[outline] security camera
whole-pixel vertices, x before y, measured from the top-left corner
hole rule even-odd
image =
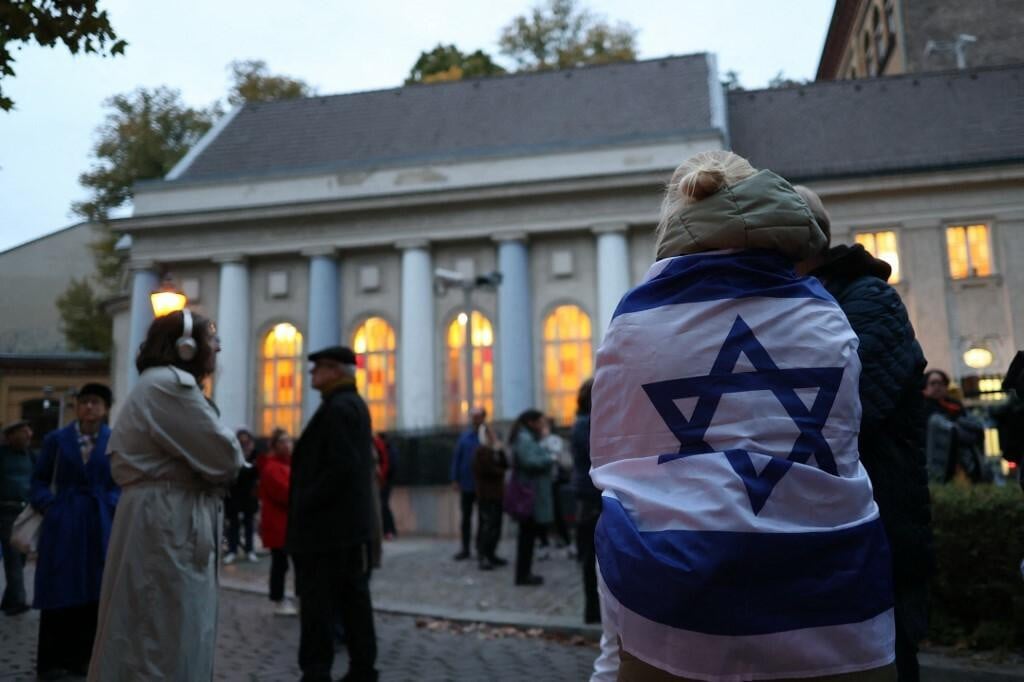
[[[500,285],[503,279],[502,273],[498,271],[493,271],[483,275],[476,276],[475,283],[477,286],[496,287]]]

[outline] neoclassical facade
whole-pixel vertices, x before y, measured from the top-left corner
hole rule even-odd
[[[591,373],[594,354],[620,296],[643,276],[653,260],[653,236],[664,182],[678,163],[699,150],[728,148],[817,189],[833,212],[837,238],[861,241],[882,257],[899,260],[900,286],[932,363],[954,369],[964,345],[983,345],[994,353],[993,370],[1024,342],[1024,311],[1011,294],[1024,283],[1011,264],[1024,261],[1024,143],[990,144],[1001,132],[979,133],[977,144],[910,153],[899,147],[843,159],[842,117],[825,126],[806,119],[823,113],[805,110],[809,102],[846,115],[864,98],[859,86],[877,83],[912,97],[920,86],[890,78],[858,82],[858,90],[830,83],[789,90],[724,93],[711,55],[701,54],[633,63],[244,106],[226,116],[165,180],[137,187],[133,215],[117,226],[130,235],[131,297],[115,321],[115,384],[122,395],[133,382],[132,357],[152,317],[147,296],[169,271],[195,308],[216,320],[223,349],[212,391],[226,422],[267,431],[276,426],[297,430],[319,401],[308,385],[305,354],[336,342],[352,346],[359,356],[359,383],[378,429],[415,429],[462,422],[468,409],[467,378],[475,401],[503,420],[536,405],[564,423],[574,414],[576,386]],[[1020,71],[948,76],[924,87],[937,92],[964,88],[993,99]],[[458,290],[434,288],[437,267],[472,277],[498,270],[501,286],[475,290],[468,311]],[[956,132],[964,116],[931,108],[929,125],[936,140]],[[472,356],[472,376],[466,378],[466,353]],[[830,144],[837,157],[815,147]]]

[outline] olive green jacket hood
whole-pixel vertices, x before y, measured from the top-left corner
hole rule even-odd
[[[770,171],[762,170],[753,175],[706,198],[686,206],[658,237],[657,259],[723,249],[763,249],[775,251],[797,262],[821,252],[827,240],[803,200],[786,180]]]

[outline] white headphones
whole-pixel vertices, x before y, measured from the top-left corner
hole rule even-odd
[[[175,342],[175,346],[178,357],[183,361],[188,362],[195,358],[197,351],[197,345],[193,335],[193,321],[191,313],[187,308],[182,308],[183,326],[182,336]]]

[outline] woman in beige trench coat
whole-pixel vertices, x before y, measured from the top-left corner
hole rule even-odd
[[[217,560],[222,522],[222,493],[245,463],[234,432],[220,424],[216,408],[205,398],[200,387],[202,380],[213,372],[219,343],[211,322],[185,311],[158,318],[152,324],[136,359],[140,376],[116,421],[109,445],[112,475],[123,491],[112,529],[100,599],[98,624],[88,679],[94,682],[124,682],[142,680],[202,681],[212,679],[217,613]]]

